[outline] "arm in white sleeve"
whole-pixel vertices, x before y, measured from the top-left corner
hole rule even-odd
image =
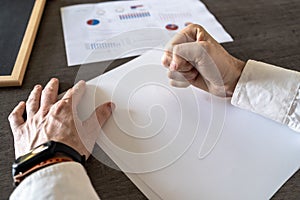
[[[235,106],[251,111],[286,125],[298,132],[300,132],[300,73],[260,62],[249,60],[246,65],[236,86],[231,102]]]
[[[55,164],[44,168],[37,171],[25,178],[21,183],[14,191],[9,198],[12,200],[16,199],[20,200],[24,199],[28,200],[45,199],[52,199],[50,200],[59,199],[88,199],[90,200],[99,199],[83,166],[76,162],[65,162],[63,163]]]

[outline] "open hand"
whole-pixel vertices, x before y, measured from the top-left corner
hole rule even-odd
[[[36,85],[30,94],[26,103],[22,101],[17,105],[9,116],[9,120],[14,138],[15,154],[16,158],[29,152],[33,148],[41,144],[50,140],[61,142],[70,146],[76,150],[82,155],[84,155],[88,158],[94,146],[98,134],[101,128],[110,116],[115,105],[110,102],[97,107],[93,114],[85,121],[80,121],[77,116],[77,106],[85,90],[85,82],[83,81],[78,82],[75,86],[67,91],[60,101],[58,98],[58,93],[59,81],[53,77],[48,83],[43,90],[41,85]],[[23,115],[26,109],[27,119],[24,120]]]

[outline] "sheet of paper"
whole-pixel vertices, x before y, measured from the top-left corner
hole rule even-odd
[[[233,107],[229,101],[212,96],[191,86],[185,89],[174,88],[169,86],[165,68],[160,65],[161,51],[156,50],[143,54],[142,56],[88,82],[88,89],[79,106],[78,111],[82,119],[87,118],[96,106],[108,101],[114,101],[117,107],[112,116],[104,127],[97,143],[127,175],[149,199],[208,199],[213,200],[226,199],[237,200],[269,199],[282,185],[289,177],[299,169],[300,163],[300,134],[295,132],[284,126],[255,114]],[[110,166],[100,155],[93,155],[100,161]]]
[[[153,0],[149,1],[143,0],[137,1],[118,1],[94,4],[83,4],[65,7],[61,8],[61,14],[68,64],[69,66],[114,59],[126,57],[140,54],[153,47],[163,48],[172,35],[191,23],[196,23],[202,25],[219,42],[227,42],[232,41],[231,36],[225,31],[221,25],[207,9],[204,4],[197,0],[185,0],[181,1],[173,0]],[[93,51],[94,56],[90,57]]]

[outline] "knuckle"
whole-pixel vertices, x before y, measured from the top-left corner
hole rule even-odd
[[[193,28],[197,28],[201,30],[201,31],[205,30],[204,27],[198,24],[193,24]]]
[[[68,104],[67,100],[60,100],[62,101],[58,102],[57,107],[59,109],[61,109],[67,106]]]
[[[191,24],[186,28],[194,30],[197,29],[200,31],[205,31],[204,27],[198,24]]]
[[[72,99],[75,97],[71,97],[69,98],[65,98],[60,100],[65,104],[68,104],[72,102]]]
[[[54,87],[53,86],[49,86],[46,88],[46,92],[50,92],[54,91]]]
[[[29,97],[26,103],[27,105],[32,104],[34,104],[38,102],[37,98],[33,97]]]

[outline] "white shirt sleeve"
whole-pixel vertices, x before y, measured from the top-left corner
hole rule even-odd
[[[249,60],[246,65],[236,86],[231,102],[233,105],[243,109],[249,110],[255,113],[259,114],[283,124],[287,125],[291,128],[300,133],[300,73],[295,71],[289,70],[260,62]]]
[[[99,198],[96,193],[84,168],[82,165],[76,162],[65,162],[52,165],[39,170],[30,175],[24,179],[21,183],[14,191],[9,198],[12,200],[16,199],[21,200],[25,200],[48,199],[52,200],[57,199],[59,200],[64,199],[76,199],[80,200],[85,199],[93,200]]]

